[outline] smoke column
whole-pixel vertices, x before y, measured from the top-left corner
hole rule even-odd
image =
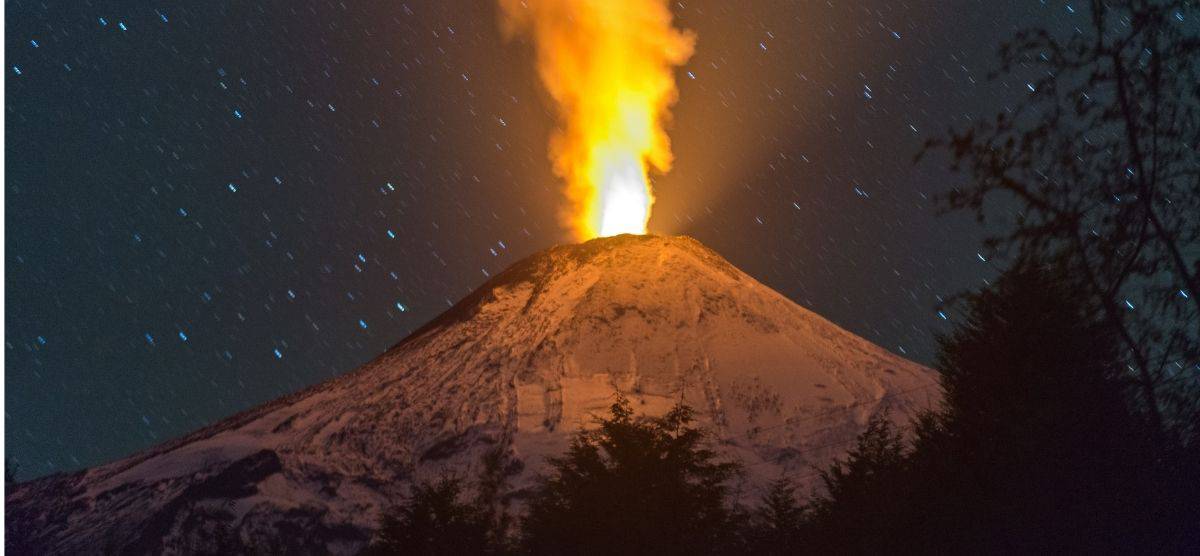
[[[507,37],[524,36],[532,39],[540,81],[556,104],[559,127],[550,140],[549,153],[556,173],[565,180],[568,205],[561,218],[580,240],[622,233],[645,233],[654,199],[648,177],[649,169],[665,174],[673,164],[670,143],[665,127],[678,96],[673,70],[687,61],[694,51],[695,34],[674,28],[666,0],[499,0],[502,28]]]

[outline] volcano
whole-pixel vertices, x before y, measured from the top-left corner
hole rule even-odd
[[[886,409],[899,422],[937,401],[933,371],[894,355],[842,329],[754,280],[692,238],[624,235],[551,248],[520,261],[383,354],[353,372],[239,414],[178,439],[106,465],[17,485],[7,493],[9,535],[36,553],[167,553],[218,552],[223,535],[260,551],[298,553],[353,553],[368,543],[382,508],[400,499],[412,482],[449,472],[468,478],[487,476],[499,481],[503,497],[518,508],[548,456],[563,452],[572,434],[604,413],[619,392],[641,413],[661,414],[680,401],[693,407],[723,455],[745,464],[744,484],[736,490],[755,500],[766,482],[785,476],[811,483],[814,471],[845,451],[870,417]]]

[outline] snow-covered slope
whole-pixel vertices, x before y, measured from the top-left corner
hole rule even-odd
[[[463,476],[503,478],[506,496],[518,501],[547,456],[562,452],[571,433],[605,410],[620,391],[642,412],[661,413],[680,400],[694,406],[727,455],[746,464],[745,494],[752,497],[763,484],[784,474],[803,479],[844,451],[871,415],[889,406],[898,420],[933,401],[933,373],[847,332],[762,285],[696,241],[685,237],[620,236],[553,248],[515,264],[429,324],[360,369],[123,460],[70,475],[53,476],[22,485],[7,493],[8,523],[21,538],[40,551],[56,553],[164,553],[218,550],[217,541],[232,537],[266,551],[353,553],[368,540],[382,506],[398,499],[412,481],[451,471]]]

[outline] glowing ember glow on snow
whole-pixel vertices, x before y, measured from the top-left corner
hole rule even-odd
[[[541,81],[557,105],[560,127],[550,141],[550,154],[556,173],[566,181],[569,206],[562,217],[580,239],[624,233],[645,234],[653,200],[648,171],[668,172],[673,159],[665,127],[678,94],[672,71],[692,56],[695,35],[674,28],[666,0],[499,0],[506,34],[526,34],[533,39]]]

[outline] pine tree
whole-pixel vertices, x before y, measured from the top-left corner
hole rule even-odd
[[[490,554],[497,552],[491,544],[490,514],[486,509],[476,504],[462,501],[465,487],[460,479],[446,476],[434,482],[414,485],[409,500],[385,513],[376,539],[364,553],[370,555],[426,555]]]
[[[937,365],[945,392],[945,409],[918,432],[919,479],[941,512],[954,523],[955,534],[970,535],[960,541],[1020,551],[1108,550],[1127,544],[1144,547],[1150,530],[1151,476],[1155,472],[1151,428],[1139,420],[1126,401],[1128,393],[1114,331],[1087,298],[1062,279],[1057,268],[1024,263],[1005,273],[992,287],[969,298],[965,324],[943,341]],[[935,483],[940,481],[953,487],[950,498]]]
[[[804,546],[805,507],[796,496],[796,485],[785,477],[772,482],[762,500],[760,507],[753,511],[747,535],[750,552],[763,555],[788,555],[800,553]]]
[[[843,459],[836,461],[819,475],[825,491],[815,496],[810,503],[811,508],[809,541],[818,552],[853,553],[893,553],[906,546],[911,534],[912,514],[906,508],[906,454],[900,433],[892,424],[886,411],[870,417],[866,430],[858,436],[856,444]]]
[[[913,447],[906,449],[898,433],[882,415],[873,419],[853,450],[821,475],[825,490],[813,500],[807,520],[805,543],[820,552],[851,553],[1075,553],[1079,552],[1184,553],[1200,542],[1195,480],[1184,479],[1197,464],[1187,461],[1187,449],[1163,440],[1134,404],[1113,329],[1089,299],[1059,276],[1059,267],[1023,263],[1004,273],[990,288],[967,297],[963,322],[953,334],[942,339],[937,366],[945,394],[942,408],[922,414],[913,424]]]
[[[621,398],[611,406],[610,417],[599,420],[597,429],[578,432],[564,457],[550,459],[551,473],[543,478],[529,505],[528,514],[522,525],[525,547],[533,554],[709,554],[730,550],[735,534],[735,513],[728,505],[728,482],[740,471],[737,464],[717,461],[716,453],[705,445],[706,433],[692,425],[694,412],[681,404],[661,418],[635,418],[627,400]]]

